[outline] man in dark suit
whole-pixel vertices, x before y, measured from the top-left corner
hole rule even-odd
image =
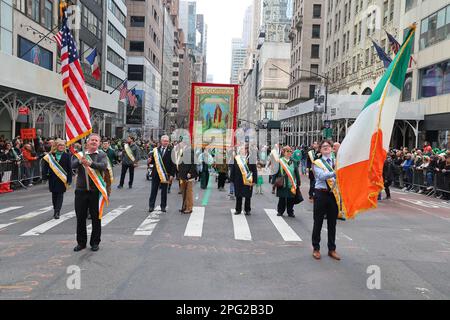
[[[77,252],[86,248],[87,238],[86,221],[89,210],[92,220],[92,232],[90,241],[91,251],[98,251],[99,247],[101,232],[101,221],[99,217],[99,190],[89,176],[89,186],[87,186],[86,172],[85,167],[90,167],[102,174],[106,171],[108,166],[107,161],[107,155],[103,152],[99,152],[99,148],[101,139],[98,134],[91,134],[86,143],[86,150],[80,160],[74,156],[72,160],[72,168],[78,170],[75,194],[75,208],[77,220],[77,240],[78,244],[73,250]]]
[[[154,167],[152,171],[151,178],[152,176],[151,192],[149,200],[149,212],[154,211],[155,205],[156,200],[159,188],[161,187],[161,211],[166,213],[167,199],[167,194],[169,183],[173,182],[173,178],[175,175],[175,165],[172,159],[172,149],[169,145],[170,141],[169,136],[165,135],[161,137],[161,146],[149,154],[148,164],[153,163]],[[160,168],[165,172],[158,172],[158,168],[155,157],[155,152],[157,152],[163,164],[163,168]],[[161,173],[163,174],[166,181],[161,181],[160,174]]]

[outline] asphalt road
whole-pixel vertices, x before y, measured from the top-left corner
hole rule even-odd
[[[394,191],[392,200],[381,201],[378,209],[362,214],[352,221],[338,222],[337,233],[337,250],[343,259],[338,262],[327,257],[326,232],[322,231],[322,260],[316,261],[311,257],[312,204],[307,201],[295,207],[296,218],[273,217],[277,201],[265,179],[264,194],[252,196],[252,216],[233,217],[234,201],[227,199],[227,193],[217,191],[213,176],[208,190],[200,190],[198,183],[195,188],[195,213],[190,216],[179,214],[181,199],[176,184],[170,194],[167,213],[156,212],[150,215],[147,211],[150,185],[145,179],[145,167],[136,170],[134,188],[118,190],[115,186],[103,220],[102,239],[99,252],[92,252],[88,249],[74,253],[76,221],[73,217],[73,189],[66,194],[61,218],[56,226],[52,218],[51,197],[46,185],[39,185],[26,190],[0,195],[0,299],[194,299],[235,300],[271,299],[450,299],[450,203],[420,195]],[[367,283],[375,284],[373,269],[379,271],[380,289],[369,289]],[[80,289],[72,287],[78,283],[73,270],[80,270]],[[303,194],[307,195],[305,178]]]

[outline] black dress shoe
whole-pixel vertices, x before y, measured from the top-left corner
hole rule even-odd
[[[154,211],[154,208],[149,208],[148,212],[150,213]]]
[[[73,250],[76,252],[80,251],[86,248],[86,246],[77,245]]]
[[[251,214],[251,212],[245,212],[246,217],[247,216],[250,216]]]
[[[236,210],[235,215],[240,215],[242,213],[237,211]]]
[[[132,189],[132,186],[130,184],[129,189]]]
[[[94,245],[91,247],[91,251],[94,251],[95,252],[99,250],[99,245]]]
[[[186,211],[184,212],[182,213],[184,214],[190,214],[194,211]]]
[[[60,217],[60,213],[59,212],[55,212],[54,215],[54,219],[59,219]]]
[[[277,216],[283,216],[283,213],[278,213]]]
[[[167,212],[165,208],[162,208],[161,211],[162,212],[166,213]]]
[[[288,214],[289,217],[295,217],[295,214]]]

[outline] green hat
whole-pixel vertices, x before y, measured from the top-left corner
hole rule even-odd
[[[300,150],[295,150],[292,156],[292,159],[296,161],[300,161],[301,159],[301,154]]]

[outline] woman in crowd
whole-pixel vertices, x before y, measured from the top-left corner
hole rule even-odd
[[[294,199],[296,195],[296,191],[300,186],[301,182],[297,162],[291,159],[293,152],[292,148],[286,145],[282,150],[282,156],[280,159],[278,172],[275,177],[275,184],[277,187],[277,196],[279,199],[277,208],[278,210],[278,216],[282,216],[287,208],[287,213],[289,217],[295,217],[294,210]]]
[[[49,153],[43,158],[44,162],[43,171],[43,180],[49,180],[49,190],[52,194],[52,199],[54,210],[54,218],[59,219],[64,197],[64,193],[66,192],[67,188],[72,182],[72,177],[71,158],[69,154],[65,152],[66,147],[65,140],[57,139],[54,143],[50,153]]]

